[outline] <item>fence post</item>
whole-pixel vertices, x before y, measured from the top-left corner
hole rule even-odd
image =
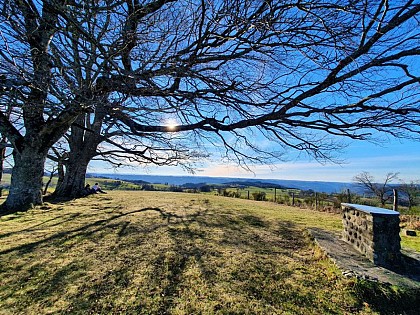
[[[315,196],[315,210],[318,210],[318,194],[316,191]]]
[[[351,203],[351,198],[350,189],[347,189],[347,197],[348,203]]]
[[[295,204],[295,194],[296,193],[292,192],[292,206],[296,205]]]
[[[274,188],[274,202],[276,202],[276,188]]]
[[[250,199],[250,193],[248,189],[247,194],[247,199]]]
[[[394,211],[398,211],[398,191],[397,189],[393,189],[394,200],[393,201],[393,209]]]

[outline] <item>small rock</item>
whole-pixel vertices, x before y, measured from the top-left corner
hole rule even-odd
[[[351,278],[356,276],[356,275],[353,271],[349,270],[346,270],[342,272],[342,275],[347,278]]]
[[[417,236],[416,231],[412,230],[406,230],[406,235],[409,236],[416,236],[416,234]]]

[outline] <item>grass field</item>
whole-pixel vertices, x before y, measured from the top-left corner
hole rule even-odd
[[[271,203],[196,194],[134,191],[130,192],[112,191],[105,195],[92,195],[86,198],[55,204],[48,203],[28,212],[0,217],[0,314],[395,314],[416,314],[420,294],[399,288],[343,277],[331,262],[324,257],[305,234],[305,227],[313,226],[333,230],[341,230],[341,220],[339,215],[287,207]]]
[[[86,180],[86,184],[90,184],[92,187],[97,181],[101,187],[105,190],[140,190],[142,186],[136,184],[124,181],[103,178],[99,178],[88,177]],[[56,186],[58,177],[53,177],[48,187],[48,193],[52,193]],[[9,174],[3,174],[2,182],[1,180],[0,185],[3,185],[7,187],[10,183],[10,179],[11,175]],[[43,180],[44,186],[48,182],[49,178],[44,176]],[[7,195],[7,188],[3,192],[4,195]]]

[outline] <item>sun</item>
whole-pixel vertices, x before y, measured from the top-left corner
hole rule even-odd
[[[168,131],[176,131],[178,124],[178,122],[174,119],[167,119],[165,122],[165,126]]]

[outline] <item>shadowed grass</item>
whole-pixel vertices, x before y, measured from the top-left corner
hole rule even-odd
[[[389,311],[406,301],[412,302],[410,295],[399,289],[369,285],[350,279],[344,279],[339,272],[312,244],[305,236],[304,226],[313,226],[335,230],[341,229],[341,216],[253,201],[201,195],[147,192],[109,192],[109,195],[96,195],[59,204],[47,204],[40,208],[21,214],[10,215],[0,218],[0,314],[376,314],[378,310],[383,312],[383,302],[392,301],[394,305],[387,305]],[[407,315],[411,304],[405,303]],[[393,300],[387,297],[393,293]]]

